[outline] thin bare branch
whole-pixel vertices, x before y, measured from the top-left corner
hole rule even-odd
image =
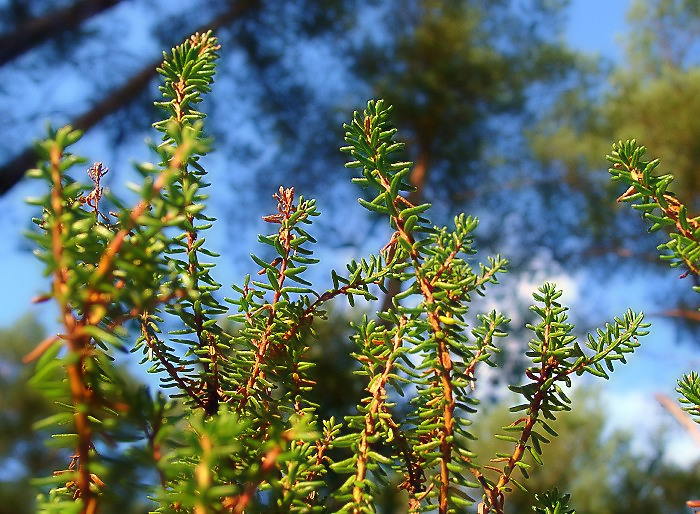
[[[81,24],[90,18],[120,3],[123,0],[81,0],[65,8],[52,11],[42,16],[30,19],[17,26],[14,31],[0,35],[0,66],[1,66],[42,44],[79,28]]]

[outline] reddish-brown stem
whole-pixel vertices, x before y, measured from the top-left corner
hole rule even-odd
[[[265,329],[260,339],[257,343],[257,350],[250,376],[240,391],[242,395],[237,408],[238,412],[243,412],[252,393],[256,383],[262,372],[262,367],[270,346],[274,323],[277,316],[277,305],[281,297],[281,293],[286,277],[285,272],[288,268],[291,251],[291,243],[293,236],[285,223],[295,211],[293,204],[294,194],[294,188],[285,189],[280,186],[279,191],[274,197],[278,200],[278,206],[279,214],[264,217],[264,221],[282,223],[278,233],[278,238],[282,246],[284,255],[281,256],[279,272],[277,276],[277,286],[271,303],[264,306],[269,312]]]
[[[530,406],[529,415],[525,418],[525,422],[519,439],[514,449],[502,471],[498,481],[494,486],[486,491],[488,496],[491,508],[498,514],[503,514],[504,489],[509,482],[511,475],[517,464],[523,457],[529,439],[537,419],[538,414],[544,398],[544,391],[538,390],[533,399]],[[546,367],[542,369],[540,377],[540,383],[544,382],[547,371],[551,371]]]
[[[143,420],[143,430],[147,440],[153,460],[156,465],[157,472],[159,477],[159,481],[162,488],[166,488],[167,484],[167,480],[164,472],[158,464],[162,458],[160,443],[156,442],[157,436],[163,425],[163,414],[162,409],[158,411],[158,418],[149,426],[148,420]]]
[[[442,424],[439,435],[440,443],[439,447],[441,455],[440,468],[439,513],[444,514],[448,511],[448,505],[450,474],[449,467],[452,457],[452,440],[454,433],[454,410],[456,405],[452,383],[453,365],[439,318],[440,310],[431,308],[436,303],[433,294],[433,287],[429,280],[419,272],[420,255],[413,249],[409,255],[414,264],[415,275],[420,287],[427,313],[428,321],[433,336],[437,342],[438,368],[434,371],[441,385],[443,399]],[[398,230],[401,237],[412,243],[412,236],[403,230],[403,220],[396,219]]]
[[[480,360],[481,356],[485,353],[486,349],[491,343],[491,335],[489,338],[484,340],[482,347],[478,349],[468,363],[465,369],[465,376],[470,380],[474,380],[474,377],[476,366]],[[494,328],[492,324],[491,329]]]
[[[191,384],[188,384],[179,374],[177,369],[161,351],[157,340],[155,340],[147,326],[150,315],[145,311],[141,316],[141,331],[147,346],[155,355],[161,363],[170,377],[177,383],[181,390],[187,393],[190,398],[202,408],[206,410],[204,403],[196,392],[192,388]]]
[[[332,441],[332,434],[329,429],[323,441],[316,441],[316,452],[315,465],[319,466],[325,461],[325,452],[330,448]],[[320,475],[320,471],[311,471],[304,479],[308,481],[312,481]],[[314,490],[307,496],[308,502],[315,503],[318,497],[318,491]]]
[[[299,323],[293,324],[283,335],[281,339],[286,342],[296,336],[304,322],[310,320],[315,312],[327,302],[340,295],[347,294],[348,290],[368,283],[360,279],[352,283],[343,285],[337,289],[331,290],[324,293],[306,308],[302,313],[299,319]]]
[[[393,433],[393,436],[403,456],[406,467],[406,474],[404,482],[398,488],[405,489],[409,492],[409,498],[413,499],[419,493],[423,492],[425,488],[424,486],[425,478],[423,471],[419,463],[406,438],[401,431],[397,423],[393,420],[384,403],[381,408],[386,415],[385,421]]]
[[[79,320],[75,318],[68,296],[68,286],[69,268],[63,261],[63,234],[64,228],[61,221],[64,212],[63,207],[64,202],[60,167],[63,156],[61,148],[54,144],[49,153],[49,160],[52,186],[50,201],[54,216],[53,224],[51,228],[52,250],[57,267],[54,271],[52,288],[54,296],[60,305],[65,334],[62,338],[66,341],[70,356],[67,360],[66,369],[72,403],[75,409],[74,420],[78,440],[77,445],[78,475],[76,481],[80,498],[83,503],[83,513],[97,512],[98,498],[91,490],[90,485],[93,479],[90,470],[90,453],[92,445],[92,427],[88,417],[93,401],[92,392],[86,383],[85,370],[85,363],[91,352],[91,338],[83,330],[86,325],[97,325],[102,319],[103,314],[94,315],[101,310],[92,309],[92,305],[108,303],[109,298],[95,291],[90,284],[87,299],[81,310],[86,314]],[[114,260],[127,236],[139,218],[149,206],[149,200],[142,200],[131,212],[127,225],[118,231],[101,256],[92,280],[97,280],[111,273]],[[151,188],[150,199],[164,187],[167,173],[178,163],[180,154],[176,152],[168,169],[159,174]]]
[[[439,432],[439,447],[441,455],[440,464],[440,484],[438,510],[440,514],[447,514],[448,506],[450,475],[449,467],[452,457],[452,441],[454,433],[454,410],[456,405],[452,382],[453,365],[441,325],[439,309],[432,308],[436,303],[433,293],[433,284],[420,271],[420,266],[423,258],[414,247],[415,240],[412,234],[405,230],[405,221],[398,216],[392,216],[399,237],[407,242],[410,247],[409,258],[412,262],[416,280],[420,288],[427,314],[428,322],[433,336],[437,342],[438,368],[434,371],[442,389],[443,402],[442,419],[442,425]],[[399,195],[393,201],[395,210],[399,212],[405,207],[409,208],[414,206],[410,200]],[[424,175],[427,170],[427,154],[426,159],[417,164],[414,173],[423,174],[419,179],[424,181]],[[392,189],[389,180],[375,167],[378,172],[380,183],[387,193]],[[371,125],[369,118],[365,118],[365,136],[371,147]],[[376,165],[378,161],[378,155],[371,156]]]
[[[262,459],[259,474],[260,478],[256,481],[247,483],[243,493],[236,497],[228,498],[225,502],[224,507],[234,513],[243,513],[246,506],[252,499],[267,474],[274,470],[276,466],[276,459],[282,451],[281,446],[275,446],[264,455]]]
[[[193,302],[194,327],[198,343],[200,348],[208,347],[209,353],[208,360],[202,361],[205,378],[206,399],[203,403],[206,414],[210,416],[214,415],[218,412],[219,404],[219,388],[217,370],[217,350],[215,337],[204,333],[204,325],[205,317],[200,304]],[[187,225],[193,229],[186,232],[186,253],[188,257],[188,273],[192,282],[192,289],[199,291],[198,271],[199,265],[196,246],[197,234],[194,229],[196,219],[193,214],[186,211],[186,206],[184,206]],[[187,168],[186,163],[182,164],[181,175],[182,189],[186,192],[190,187],[190,179]],[[181,123],[179,117],[177,123]],[[176,107],[180,106],[178,101]]]
[[[62,321],[65,328],[65,339],[69,352],[66,368],[74,413],[74,421],[76,430],[78,467],[76,481],[80,497],[83,503],[82,513],[91,513],[97,510],[97,497],[91,492],[90,455],[92,430],[88,415],[91,401],[91,392],[85,383],[84,364],[89,352],[90,338],[86,336],[78,336],[81,327],[73,314],[69,301],[67,283],[69,270],[64,262],[62,236],[64,228],[61,220],[63,216],[63,199],[62,180],[60,166],[64,155],[57,144],[51,148],[49,157],[52,185],[50,202],[53,211],[52,240],[52,251],[56,267],[53,278],[53,293],[60,305],[62,313]]]
[[[520,436],[513,450],[501,472],[498,481],[492,486],[485,487],[485,492],[488,498],[489,508],[497,514],[504,514],[504,489],[510,481],[512,473],[518,462],[522,459],[533,429],[536,423],[546,392],[543,385],[552,375],[558,364],[557,360],[544,358],[550,345],[551,329],[549,323],[545,327],[541,352],[543,357],[538,375],[534,376],[539,386],[530,403],[527,416],[517,421],[516,423],[524,423]],[[486,484],[482,481],[482,486]]]
[[[368,410],[365,416],[365,426],[361,434],[357,452],[355,483],[353,490],[353,499],[356,505],[355,512],[361,512],[359,507],[362,503],[364,488],[362,484],[366,478],[369,447],[369,437],[375,433],[375,425],[380,411],[385,404],[386,398],[386,386],[396,354],[403,341],[403,330],[407,322],[406,318],[402,316],[394,334],[391,352],[387,355],[380,380],[374,380],[369,390],[371,397]],[[374,341],[365,341],[365,345],[374,346]]]

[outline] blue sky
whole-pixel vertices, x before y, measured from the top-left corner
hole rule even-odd
[[[631,4],[631,0],[572,0],[570,10],[570,15],[567,30],[567,39],[574,48],[612,58],[618,61],[623,57],[621,42],[626,26],[625,22],[626,14]]]

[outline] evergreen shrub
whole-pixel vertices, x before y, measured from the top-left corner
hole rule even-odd
[[[32,238],[52,284],[41,300],[53,301],[60,311],[61,333],[42,341],[26,359],[36,366],[32,383],[64,409],[37,425],[54,433],[49,444],[69,449],[73,457],[50,477],[38,478],[40,512],[93,513],[108,509],[117,491],[111,481],[125,467],[149,467],[158,479],[133,486],[128,493],[152,499],[154,512],[375,512],[385,488],[398,483],[409,511],[503,513],[510,487],[524,487],[531,461],[541,464],[541,447],[556,435],[549,423],[570,405],[564,389],[585,373],[606,379],[617,363],[625,363],[647,329],[641,314],[628,311],[578,342],[554,284],[544,284],[534,293],[532,335],[526,354],[529,363],[522,382],[511,386],[520,401],[511,408],[513,421],[495,436],[513,443],[511,453],[482,456],[469,428],[479,404],[473,395],[479,366],[492,366],[509,319],[499,312],[472,315],[470,307],[506,269],[508,261],[497,255],[479,263],[474,256],[473,235],[478,220],[460,213],[449,228],[431,225],[428,204],[414,204],[408,200],[410,163],[396,159],[402,147],[391,124],[391,107],[372,100],[345,125],[347,168],[357,173],[352,180],[367,191],[358,202],[387,222],[394,233],[383,248],[332,273],[326,289],[317,289],[308,279],[308,269],[317,263],[308,227],[318,214],[314,200],[298,195],[292,186],[274,191],[277,211],[264,216],[271,233],[258,238],[269,258],[251,256],[261,271],[232,286],[231,298],[221,298],[213,262],[217,255],[207,249],[205,235],[215,220],[206,214],[206,171],[199,160],[211,149],[197,105],[212,86],[219,47],[212,33],[196,34],[167,54],[160,70],[163,119],[154,125],[163,141],[153,148],[157,162],[139,165],[138,201],[131,206],[100,185],[107,168],[99,161],[88,168],[89,184],[75,177],[72,171],[85,161],[69,151],[81,134],[67,126],[54,131],[39,145],[42,161],[29,174],[46,185],[48,193],[30,201],[41,209]],[[346,358],[356,362],[364,393],[355,413],[342,420],[327,416],[309,397],[317,384],[309,354],[316,322],[325,318],[330,301],[374,301],[389,279],[404,284],[391,309],[353,324],[354,351]],[[130,387],[114,355],[131,354],[162,381],[161,391]],[[536,497],[538,512],[570,512],[567,496],[554,491]],[[410,406],[407,415],[396,415],[398,403]],[[697,261],[697,246],[681,254]],[[691,223],[679,213],[678,227]]]

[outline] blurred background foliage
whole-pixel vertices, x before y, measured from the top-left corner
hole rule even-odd
[[[600,155],[609,153],[610,141],[634,137],[652,150],[661,160],[663,168],[673,172],[676,178],[674,190],[689,206],[697,210],[700,205],[700,99],[700,6],[695,0],[634,0],[628,14],[630,29],[624,36],[624,62],[613,66],[600,60],[592,62],[580,70],[582,80],[564,93],[530,135],[536,154],[545,161],[560,163],[575,188],[593,188],[596,182],[590,182],[590,171],[600,168]],[[607,202],[599,201],[597,205],[611,205]]]
[[[540,467],[530,459],[532,467],[528,484],[531,493],[545,492],[555,487],[571,494],[571,504],[578,514],[601,514],[686,512],[685,501],[696,492],[700,473],[697,467],[689,470],[664,460],[664,449],[668,442],[661,428],[645,449],[635,448],[632,431],[611,430],[605,419],[605,412],[598,389],[581,387],[572,394],[572,411],[562,416],[552,425],[559,435],[543,448],[543,460],[546,466]],[[480,438],[485,438],[512,422],[504,405],[492,404],[482,412],[477,426]],[[532,496],[516,489],[509,498],[511,512],[523,513],[531,511]],[[479,451],[486,455],[507,451],[508,447],[504,442],[491,438],[480,447]]]
[[[352,252],[386,235],[352,209],[356,192],[330,173],[342,173],[342,121],[370,97],[383,97],[396,107],[394,117],[415,167],[411,178],[420,197],[434,203],[435,219],[441,222],[462,210],[481,217],[480,246],[487,252],[499,251],[512,260],[516,271],[504,287],[513,289],[544,258],[545,266],[567,271],[582,269],[599,277],[618,269],[626,274],[639,269],[665,276],[665,268],[656,266],[655,239],[627,212],[617,211],[604,157],[614,139],[636,137],[662,158],[662,169],[676,173],[675,191],[697,211],[700,205],[700,4],[695,0],[633,0],[621,63],[579,53],[566,45],[562,33],[569,10],[567,0],[296,0],[288,3],[269,0],[62,0],[1,0],[0,5],[0,104],[5,120],[0,127],[0,192],[15,195],[24,170],[34,165],[30,142],[41,135],[44,118],[58,124],[69,122],[88,131],[84,153],[110,164],[107,186],[117,187],[130,177],[128,158],[138,153],[155,117],[152,101],[157,95],[154,69],[162,49],[172,47],[194,30],[214,29],[224,48],[214,90],[203,110],[209,113],[208,130],[216,137],[217,156],[207,163],[216,187],[211,196],[223,225],[220,246],[238,265],[250,248],[240,243],[241,229],[260,230],[240,214],[267,200],[279,183],[292,185],[328,208],[328,220],[317,228],[337,253]],[[532,489],[543,490],[554,484],[570,492],[578,512],[683,512],[684,500],[698,494],[698,464],[683,470],[663,458],[667,442],[660,436],[642,453],[632,450],[631,435],[610,430],[596,394],[579,392],[576,411],[560,421],[562,437],[546,451],[547,469],[533,472]],[[0,512],[30,512],[32,492],[26,478],[65,465],[66,456],[51,453],[30,426],[53,408],[25,386],[30,372],[19,361],[41,338],[42,326],[26,317],[0,333],[0,470]],[[350,346],[346,321],[356,313],[334,312],[313,346],[320,385],[318,401],[329,415],[341,416],[354,406],[358,393],[345,357]],[[698,341],[697,304],[676,281],[650,282],[648,287],[663,290],[660,313],[676,315],[687,340]],[[489,385],[481,395],[492,406],[482,415],[492,429],[502,422],[495,413],[500,398]],[[517,346],[501,355],[514,378],[521,369]],[[511,297],[507,298],[514,320],[525,318],[524,307]],[[125,497],[124,513],[144,510]],[[516,512],[528,512],[526,497],[519,497]],[[592,483],[602,487],[604,494],[586,494]],[[135,470],[123,480],[146,480]],[[518,323],[511,330],[518,341]]]
[[[29,478],[58,469],[63,466],[68,456],[58,454],[43,445],[48,433],[33,430],[32,425],[39,420],[57,411],[48,400],[26,386],[32,374],[32,368],[21,364],[22,359],[44,336],[44,329],[34,317],[28,316],[19,320],[12,326],[0,330],[0,387],[2,391],[0,398],[0,459],[2,471],[0,475],[0,512],[32,512],[32,500],[35,494],[29,484]]]

